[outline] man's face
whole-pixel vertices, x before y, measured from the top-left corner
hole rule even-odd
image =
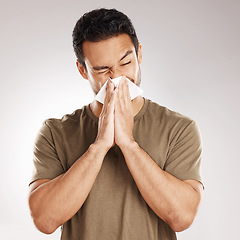
[[[113,79],[124,75],[130,80],[139,86],[141,81],[140,65],[142,60],[141,46],[139,43],[138,57],[133,44],[130,37],[126,34],[121,34],[121,35],[97,42],[93,42],[85,41],[83,44],[83,50],[87,72],[78,62],[77,64],[80,72],[84,78],[89,80],[91,87],[96,95],[109,77]]]

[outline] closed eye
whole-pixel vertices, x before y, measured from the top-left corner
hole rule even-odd
[[[130,61],[128,62],[127,62],[123,64],[120,65],[123,66],[127,65],[131,63],[131,61]]]
[[[98,72],[97,74],[102,74],[106,73],[110,71],[110,69],[106,69],[106,70]],[[125,66],[131,63],[131,60],[127,62],[120,65],[121,66]]]
[[[106,73],[110,70],[104,70],[106,71],[99,72],[96,74],[101,74]]]

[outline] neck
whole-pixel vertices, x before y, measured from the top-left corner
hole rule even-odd
[[[139,112],[143,106],[144,104],[144,98],[141,96],[140,96],[136,97],[136,98],[132,100],[132,104],[134,116],[136,116]],[[99,118],[99,116],[102,110],[103,104],[99,103],[99,102],[95,100],[90,104],[90,108],[94,115]]]

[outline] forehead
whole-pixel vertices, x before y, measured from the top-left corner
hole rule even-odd
[[[134,46],[130,37],[126,34],[122,34],[117,36],[116,36],[97,42],[93,42],[85,41],[83,44],[83,51],[85,59],[85,62],[90,64],[93,65],[109,65],[113,64],[114,61],[119,61],[122,57],[128,50],[132,50],[135,55],[135,50]]]

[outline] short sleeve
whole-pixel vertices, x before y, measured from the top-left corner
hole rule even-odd
[[[164,170],[181,180],[196,180],[202,183],[201,168],[201,157],[202,149],[200,133],[198,128],[195,122],[191,120],[191,122],[185,127],[176,134],[176,138],[172,141],[172,145],[168,154],[167,160],[165,165]]]
[[[47,124],[47,122],[45,122],[38,133],[36,138],[35,141],[33,149],[33,171],[31,181],[31,183],[39,179],[52,179],[58,176],[63,173],[64,173],[64,170],[56,152],[55,146],[50,127]]]

